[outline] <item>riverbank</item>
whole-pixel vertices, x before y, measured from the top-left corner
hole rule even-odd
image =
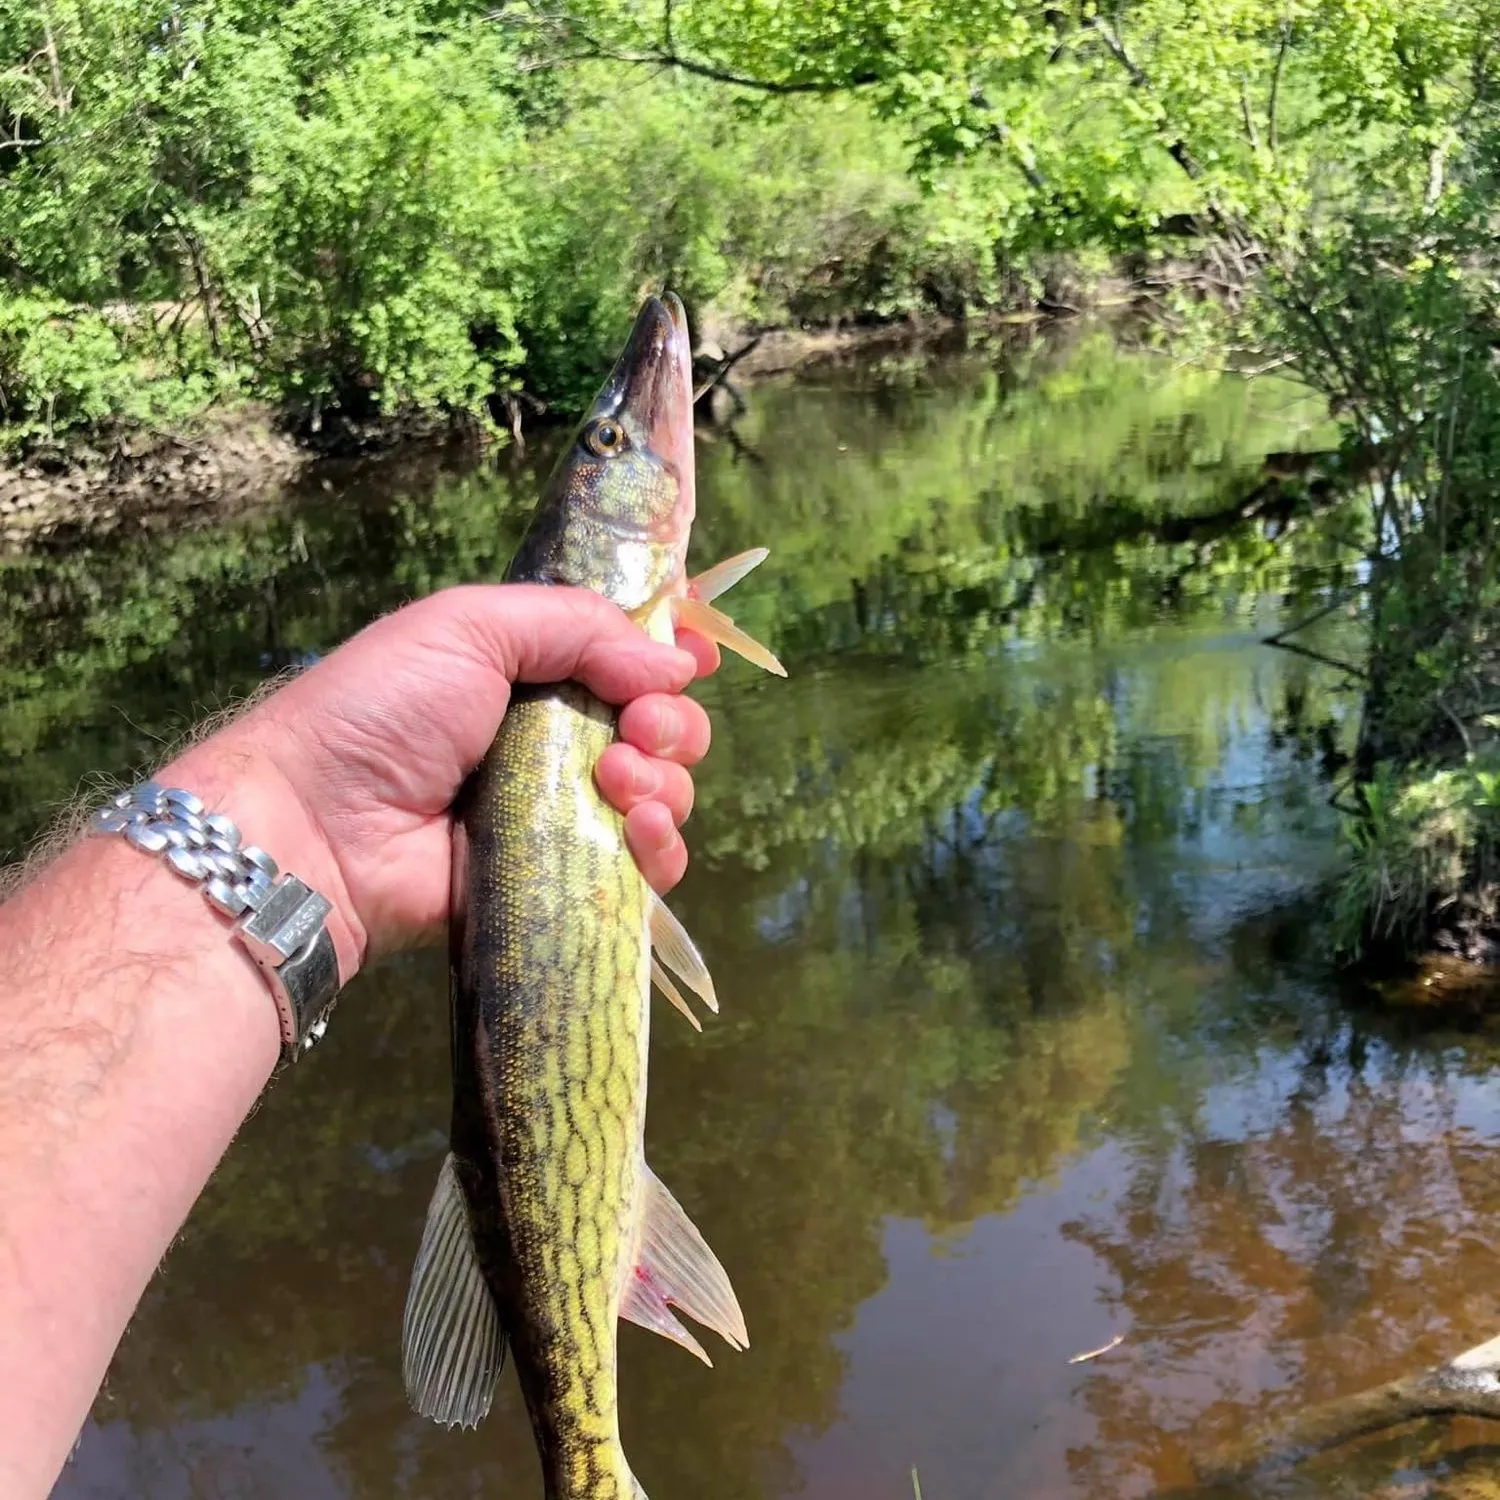
[[[193,518],[212,519],[273,496],[278,486],[316,475],[323,465],[389,453],[407,445],[512,441],[523,450],[534,434],[561,426],[575,414],[523,396],[492,402],[493,427],[487,431],[467,413],[414,412],[355,420],[328,413],[312,428],[306,418],[268,403],[246,402],[214,409],[166,431],[120,428],[110,434],[82,429],[54,445],[0,465],[0,555],[55,544],[77,534],[97,535]],[[1190,286],[1204,275],[1206,262],[1157,255],[1119,259],[1105,271],[1083,269],[1071,255],[1045,257],[1030,295],[971,314],[950,314],[929,307],[894,318],[850,314],[825,323],[757,327],[707,309],[700,328],[695,362],[706,420],[725,422],[740,408],[736,388],[846,359],[960,346],[971,337],[1008,334],[1022,340],[1063,324],[1158,311],[1162,291]]]
[[[125,530],[208,523],[273,499],[286,484],[315,479],[323,467],[344,469],[352,458],[392,454],[407,445],[424,450],[458,441],[483,444],[496,440],[466,416],[326,426],[316,433],[294,431],[284,415],[266,404],[249,403],[205,415],[178,432],[120,434],[106,443],[95,434],[0,468],[0,554],[54,546],[78,535],[108,535]],[[930,314],[884,323],[849,323],[823,328],[778,328],[750,332],[728,323],[709,327],[698,364],[705,385],[729,362],[714,392],[790,374],[814,364],[895,348],[916,349],[960,336],[967,329],[1047,322],[1046,314],[997,316],[976,322]],[[560,415],[528,405],[510,435],[523,448],[529,435],[560,425]],[[708,410],[725,414],[712,398]]]
[[[83,442],[0,469],[0,551],[22,550],[39,543],[60,541],[79,530],[95,535],[148,525],[159,518],[228,515],[305,470],[317,455],[278,426],[275,412],[265,407],[249,405],[203,419],[181,433],[122,435],[109,445]]]

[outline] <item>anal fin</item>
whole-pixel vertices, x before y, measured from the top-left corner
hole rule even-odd
[[[415,1411],[446,1426],[474,1426],[488,1413],[504,1360],[505,1340],[494,1301],[480,1267],[453,1155],[446,1155],[429,1206],[406,1303],[403,1325],[403,1371],[409,1400]]]
[[[672,1313],[673,1306],[720,1335],[737,1351],[748,1347],[748,1335],[741,1310],[724,1269],[679,1204],[644,1162],[638,1263],[631,1273],[621,1308],[621,1317],[669,1338],[711,1366],[712,1362],[697,1340]]]

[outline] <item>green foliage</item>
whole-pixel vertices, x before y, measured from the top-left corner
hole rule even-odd
[[[60,428],[103,420],[120,407],[127,395],[130,369],[113,329],[95,312],[50,299],[23,296],[0,298],[0,433],[8,447],[40,435],[51,441]]]
[[[1371,549],[1367,598],[1371,632],[1363,722],[1355,771],[1364,800],[1348,828],[1349,873],[1341,897],[1344,944],[1352,950],[1364,939],[1415,949],[1443,930],[1474,954],[1486,951],[1496,929],[1493,821],[1476,797],[1475,767],[1494,753],[1493,711],[1500,700],[1500,646],[1493,627],[1500,605],[1500,559],[1495,513],[1500,485],[1500,388],[1492,355],[1500,325],[1493,304],[1500,264],[1492,229],[1494,133],[1482,110],[1472,137],[1441,160],[1445,168],[1402,213],[1397,205],[1358,215],[1276,267],[1265,288],[1273,338],[1294,352],[1305,376],[1329,395],[1346,418],[1350,467],[1367,480]]]
[[[941,195],[921,191],[905,129],[857,98],[789,99],[756,111],[715,83],[604,63],[555,68],[491,13],[423,1],[185,4],[164,27],[148,0],[72,0],[15,8],[0,20],[0,124],[15,138],[0,149],[0,277],[24,296],[66,304],[77,327],[97,334],[61,387],[36,399],[78,423],[132,415],[129,390],[146,373],[175,378],[204,398],[238,388],[311,416],[326,408],[482,410],[487,397],[522,382],[543,398],[573,401],[594,380],[645,285],[673,283],[704,319],[770,322],[990,306],[1007,291],[1001,246],[1015,237],[1017,204],[996,162],[948,165]],[[30,322],[36,340],[57,344],[51,316]]]
[[[70,430],[126,423],[157,429],[183,425],[232,386],[229,373],[205,363],[195,370],[186,363],[177,371],[167,370],[143,352],[140,334],[127,320],[112,319],[90,308],[35,296],[0,294],[0,454],[55,443]]]
[[[638,301],[644,279],[676,287],[699,321],[822,322],[851,313],[890,318],[936,304],[958,311],[992,304],[1002,293],[987,163],[954,172],[946,195],[924,195],[910,176],[911,149],[860,100],[788,101],[758,116],[724,108],[718,90],[688,80],[660,89],[620,87],[596,72],[599,90],[554,130],[534,138],[516,182],[516,212],[528,226],[528,297],[523,319],[528,383],[548,394],[576,395],[592,383]]]
[[[1344,820],[1346,865],[1335,891],[1332,935],[1340,951],[1357,957],[1370,948],[1421,949],[1438,924],[1453,929],[1490,926],[1500,917],[1500,753],[1492,750],[1450,769],[1399,767],[1382,762],[1360,789],[1361,809]]]
[[[862,90],[880,112],[907,123],[927,171],[939,179],[948,164],[987,156],[999,167],[996,198],[1011,229],[1004,248],[1038,244],[1138,246],[1172,213],[1194,213],[1221,230],[1236,222],[1261,238],[1304,233],[1352,204],[1427,181],[1432,150],[1446,150],[1488,79],[1485,61],[1497,18],[1494,1],[1293,0],[1271,8],[1257,0],[1142,0],[1104,8],[961,3],[957,0],[852,0],[836,6],[791,5],[765,0],[726,8],[706,0],[680,0],[669,11],[611,0],[575,0],[562,11],[569,44],[597,54],[648,58],[783,89]]]
[[[542,11],[453,0],[187,0],[164,16],[149,0],[26,0],[0,15],[0,282],[11,297],[66,305],[74,330],[62,351],[53,314],[27,325],[60,383],[24,406],[23,424],[133,417],[129,391],[143,381],[179,381],[182,405],[237,391],[268,397],[309,418],[324,410],[483,410],[487,399],[517,385],[567,405],[595,376],[643,287],[673,282],[705,324],[892,317],[928,307],[958,315],[1036,293],[1051,253],[1100,257],[1151,250],[1174,214],[1236,243],[1296,241],[1327,225],[1375,184],[1392,205],[1429,195],[1481,116],[1492,1],[1295,0],[1274,12],[1252,0],[1138,0],[1109,12],[936,0],[664,5],[575,0]]]
[[[222,247],[225,285],[233,289],[241,342],[248,342],[264,379],[280,390],[350,404],[361,390],[378,406],[472,410],[503,385],[521,355],[514,324],[518,292],[519,226],[507,193],[507,178],[520,142],[513,109],[501,88],[512,59],[492,29],[472,25],[459,35],[394,56],[379,51],[353,60],[321,79],[315,97],[264,122],[252,142],[248,193],[209,241]]]

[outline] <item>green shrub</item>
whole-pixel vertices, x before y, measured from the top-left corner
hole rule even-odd
[[[951,167],[937,192],[924,194],[912,174],[913,150],[901,131],[857,99],[785,101],[755,112],[727,105],[722,91],[687,81],[647,83],[602,74],[558,128],[532,136],[514,182],[515,211],[527,226],[528,290],[519,322],[527,350],[526,383],[550,398],[575,399],[607,359],[643,289],[671,284],[700,320],[771,325],[862,317],[890,318],[935,304],[953,313],[983,307],[1001,292],[994,163]]]
[[[31,296],[0,296],[0,438],[0,444],[10,448],[39,437],[49,442],[68,427],[102,421],[120,408],[129,390],[131,365],[115,332],[97,311],[72,306],[55,299]]]
[[[512,105],[499,86],[514,64],[493,27],[474,26],[443,42],[418,46],[406,57],[376,52],[327,75],[301,110],[268,120],[252,139],[249,191],[231,214],[211,224],[226,289],[238,316],[237,338],[257,365],[263,386],[300,400],[380,407],[473,409],[504,383],[522,355],[514,324],[520,226],[507,194],[519,133]]]

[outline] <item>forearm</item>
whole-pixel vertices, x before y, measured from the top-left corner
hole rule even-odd
[[[122,839],[89,838],[68,850],[0,909],[0,945],[9,975],[0,996],[0,1424],[0,1495],[46,1496],[82,1422],[140,1294],[276,1064],[281,1039],[276,1009],[263,977],[197,889]],[[343,884],[319,831],[266,757],[248,725],[205,743],[160,773],[163,784],[187,786],[240,825],[243,835],[338,903]],[[357,966],[359,941],[341,914],[331,924],[346,980]]]

